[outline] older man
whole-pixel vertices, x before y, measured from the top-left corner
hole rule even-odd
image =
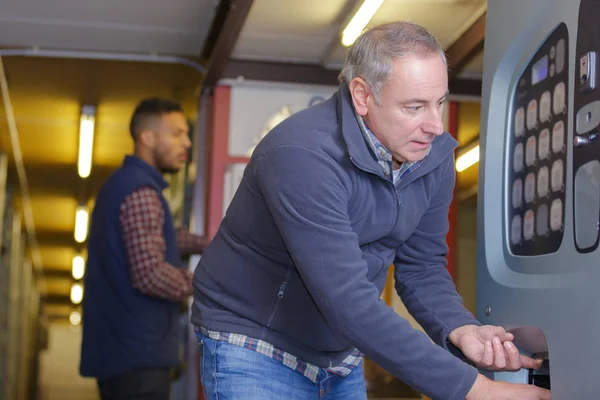
[[[549,392],[536,387],[489,381],[447,350],[453,345],[478,366],[505,369],[539,366],[530,358],[520,357],[510,334],[500,327],[482,326],[463,306],[446,268],[448,212],[455,182],[453,152],[458,143],[443,129],[442,113],[448,90],[447,64],[439,43],[426,29],[411,23],[399,22],[379,26],[364,33],[349,50],[339,91],[329,100],[294,115],[276,127],[259,143],[217,234],[201,260],[193,279],[195,300],[192,319],[202,346],[202,381],[207,399],[367,399],[360,357],[363,353],[394,375],[433,399],[455,400],[506,399],[549,399]],[[419,332],[380,300],[390,263],[395,263],[396,289],[409,310],[430,336]]]

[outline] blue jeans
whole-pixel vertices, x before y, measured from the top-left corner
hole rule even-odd
[[[362,363],[355,367],[352,373],[346,377],[340,377],[321,368],[317,376],[317,383],[313,382],[298,372],[269,357],[243,347],[211,339],[197,332],[201,354],[200,363],[201,380],[206,400],[363,400],[367,400],[366,387],[362,367]]]

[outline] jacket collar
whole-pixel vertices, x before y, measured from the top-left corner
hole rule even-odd
[[[133,168],[143,173],[148,176],[154,186],[161,191],[167,188],[168,184],[158,170],[144,161],[140,158],[134,155],[127,155],[124,160],[122,166],[125,168]]]
[[[342,135],[348,149],[349,155],[351,160],[355,166],[363,170],[377,175],[385,179],[383,172],[372,152],[369,150],[368,145],[365,141],[355,114],[347,84],[342,83],[337,93],[338,109],[338,117],[342,131]],[[442,135],[437,137],[433,140],[430,152],[423,160],[423,162],[418,169],[420,176],[434,169],[443,162],[445,158],[453,155],[453,151],[459,144],[449,133],[445,132]]]

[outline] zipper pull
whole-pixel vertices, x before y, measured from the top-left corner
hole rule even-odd
[[[287,283],[285,280],[280,286],[277,296],[278,298],[282,299],[284,297],[284,293]]]

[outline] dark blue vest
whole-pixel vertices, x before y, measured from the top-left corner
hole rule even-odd
[[[145,295],[132,287],[128,261],[119,220],[121,204],[128,195],[141,187],[148,186],[156,190],[161,199],[165,216],[163,232],[166,242],[165,260],[178,267],[180,263],[173,220],[167,203],[161,192],[168,186],[158,171],[137,157],[127,155],[123,164],[104,184],[97,197],[91,221],[88,242],[88,257],[84,282],[83,319],[83,333],[80,371],[83,376],[105,378],[121,374],[139,367],[174,367],[178,364],[179,322],[179,304]]]

